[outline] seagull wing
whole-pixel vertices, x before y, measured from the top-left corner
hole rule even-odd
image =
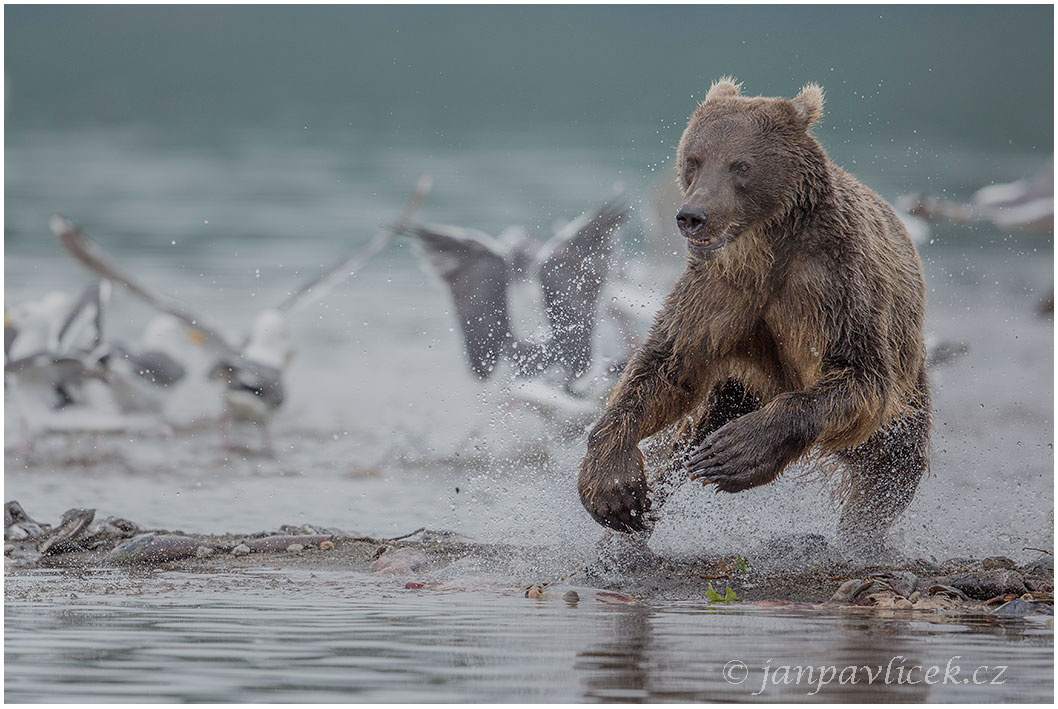
[[[508,270],[502,247],[494,238],[480,232],[453,227],[409,225],[401,229],[401,233],[417,239],[432,268],[444,279],[449,288],[464,337],[465,350],[472,370],[479,379],[488,379],[499,357],[505,353],[511,337],[507,298]]]
[[[212,379],[223,380],[229,390],[246,392],[258,398],[270,409],[278,409],[284,402],[286,397],[281,370],[241,357],[237,357],[230,359],[223,359],[216,363],[208,376]]]
[[[79,299],[70,310],[58,332],[56,352],[67,353],[77,349],[93,351],[103,343],[104,335],[104,319],[111,289],[109,281],[101,280],[86,287]],[[79,341],[86,328],[91,328],[91,339],[86,348]]]
[[[413,193],[396,221],[382,230],[362,249],[344,258],[305,283],[285,299],[276,309],[291,314],[312,302],[323,298],[335,287],[347,278],[352,276],[369,260],[382,251],[410,220],[433,185],[431,178],[424,174],[419,179]]]
[[[624,195],[618,195],[591,213],[578,218],[559,231],[543,248],[539,257],[538,275],[542,286],[546,311],[552,334],[551,344],[559,361],[573,377],[578,377],[588,370],[591,361],[592,339],[599,295],[610,270],[616,230],[629,217],[630,207]]]
[[[113,350],[114,354],[127,360],[134,374],[145,382],[164,388],[174,385],[183,379],[187,371],[186,367],[168,354],[159,350],[146,350],[138,353],[129,351],[121,345],[114,345]]]
[[[123,273],[112,262],[99,245],[90,239],[72,222],[60,216],[54,216],[51,221],[51,229],[71,256],[101,277],[124,287],[135,295],[160,311],[171,314],[202,334],[208,344],[226,354],[233,355],[235,350],[217,329],[208,326],[202,319],[197,317],[171,298],[151,291]]]

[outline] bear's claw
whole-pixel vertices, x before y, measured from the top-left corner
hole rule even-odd
[[[599,524],[618,531],[629,533],[644,530],[647,524],[647,513],[649,506],[645,486],[627,482],[618,484],[604,493],[600,492],[595,498],[582,500],[587,511]]]
[[[647,514],[650,509],[647,484],[642,468],[641,455],[637,448],[634,452],[618,454],[601,460],[589,456],[583,461],[578,486],[583,506],[599,524],[621,532],[631,532],[645,530],[649,523]]]
[[[715,484],[718,491],[735,493],[770,482],[779,476],[785,462],[781,453],[772,450],[759,439],[752,422],[740,419],[726,425],[709,436],[687,461],[687,472],[692,480],[700,480],[705,484]]]

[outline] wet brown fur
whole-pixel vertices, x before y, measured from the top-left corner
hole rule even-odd
[[[647,527],[648,493],[639,441],[668,430],[696,473],[722,491],[735,492],[773,481],[787,465],[810,454],[837,454],[847,469],[842,533],[868,541],[880,536],[910,500],[927,463],[930,418],[923,338],[924,286],[919,258],[904,228],[888,204],[830,160],[810,130],[822,114],[823,90],[810,83],[793,100],[741,96],[739,84],[726,78],[715,83],[688,123],[676,155],[685,202],[708,212],[707,237],[727,240],[722,249],[710,252],[691,251],[687,266],[655,321],[649,337],[630,362],[589,438],[578,486],[585,507],[599,523],[627,532]]]

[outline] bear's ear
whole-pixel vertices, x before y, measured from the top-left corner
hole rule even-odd
[[[791,100],[791,104],[801,119],[809,126],[818,121],[822,115],[824,102],[824,93],[822,87],[813,82],[805,85],[797,95]]]
[[[743,85],[730,76],[724,76],[712,83],[704,101],[707,102],[714,99],[725,97],[734,97],[739,95]]]

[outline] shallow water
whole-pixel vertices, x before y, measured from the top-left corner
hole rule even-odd
[[[379,536],[397,536],[422,526],[457,531],[483,541],[503,538],[580,549],[598,533],[576,500],[573,474],[582,449],[579,435],[565,441],[534,413],[508,407],[499,389],[478,385],[465,370],[446,304],[438,298],[437,284],[415,270],[382,261],[348,285],[320,317],[295,324],[300,349],[288,376],[290,400],[273,421],[274,457],[227,450],[212,419],[168,435],[49,436],[41,439],[28,457],[18,447],[17,410],[8,403],[5,493],[42,521],[54,520],[69,506],[96,507],[99,515],[127,516],[145,527],[204,532],[250,532],[303,522]],[[1001,554],[1025,560],[1032,554],[1021,547],[1051,548],[1053,536],[1052,324],[1033,312],[1051,277],[1051,263],[1030,254],[1035,241],[968,250],[923,248],[931,291],[928,330],[941,339],[966,342],[970,353],[933,373],[935,416],[932,471],[894,531],[907,554],[940,558]],[[661,551],[739,553],[757,541],[779,534],[817,532],[831,536],[836,520],[825,481],[788,474],[774,484],[736,496],[721,496],[687,485],[670,500],[652,544]],[[66,264],[45,262],[27,276],[15,268],[7,283],[8,293],[29,294],[40,276],[57,284]],[[229,300],[213,309],[221,316],[239,311],[254,285],[233,279]],[[115,322],[128,312],[132,324],[139,312],[126,303],[115,306]],[[209,389],[196,403],[214,406],[220,399]],[[367,322],[368,335],[349,324]]]
[[[7,578],[4,697],[9,701],[461,701],[904,701],[1051,701],[1054,632],[1038,620],[1009,625],[987,620],[735,607],[719,608],[684,601],[623,606],[600,602],[585,588],[575,606],[555,597],[529,601],[516,591],[411,591],[397,581],[344,572],[262,571],[200,576],[171,572],[135,576],[99,569],[73,579],[55,571]],[[780,669],[808,665],[836,670],[810,676]],[[870,666],[878,680],[845,669]],[[40,598],[67,598],[61,606]],[[925,681],[930,666],[941,668]]]
[[[827,114],[817,132],[832,157],[888,199],[918,190],[962,200],[983,184],[1020,178],[1040,168],[1052,145],[1052,12],[1045,8],[860,9],[610,8],[436,9],[413,8],[265,9],[71,9],[5,7],[7,92],[5,131],[5,304],[81,288],[91,279],[63,254],[46,229],[50,214],[65,213],[143,279],[236,334],[303,279],[362,244],[399,211],[419,172],[430,172],[436,184],[420,213],[424,220],[498,230],[523,223],[538,240],[624,183],[642,213],[666,171],[686,116],[714,76],[733,71],[752,93],[787,94],[810,79],[827,87]],[[466,592],[406,592],[401,582],[349,572],[266,569],[228,574],[39,571],[5,575],[5,698],[14,701],[110,700],[803,699],[812,687],[772,687],[756,698],[764,665],[886,663],[896,655],[939,666],[958,654],[964,666],[1010,664],[1005,685],[827,685],[819,693],[827,699],[1050,700],[1053,632],[1037,622],[1008,626],[985,622],[652,602],[630,608],[601,604],[585,589],[579,606],[521,598],[517,573],[495,572]],[[273,421],[274,456],[224,448],[215,422],[220,396],[208,387],[181,390],[166,412],[171,431],[42,436],[28,455],[20,444],[19,412],[5,388],[5,493],[43,523],[78,505],[154,528],[245,533],[307,523],[384,537],[423,527],[454,530],[478,540],[544,545],[559,568],[584,558],[600,535],[575,498],[574,471],[583,447],[579,431],[565,437],[533,412],[511,407],[500,385],[480,385],[467,372],[445,291],[399,241],[361,273],[291,323],[299,349],[288,373],[289,400]],[[928,285],[928,333],[969,345],[969,354],[933,373],[935,420],[932,472],[893,534],[906,555],[939,558],[1000,554],[1024,560],[1053,545],[1053,324],[1033,311],[1053,282],[1053,239],[942,224],[920,248]],[[650,546],[662,553],[745,553],[774,535],[835,532],[836,512],[823,481],[788,474],[772,485],[729,498],[686,485],[670,501]],[[651,242],[637,219],[622,232],[628,262],[657,296],[671,283],[684,247],[673,234]],[[108,327],[115,338],[136,342],[152,312],[117,290]],[[742,686],[726,683],[720,671],[735,658],[756,669]],[[603,319],[599,351],[614,354],[614,324]],[[704,42],[673,41],[673,27],[709,32]],[[997,105],[988,86],[1003,86],[1019,103]],[[540,321],[517,320],[521,334],[537,333]]]

